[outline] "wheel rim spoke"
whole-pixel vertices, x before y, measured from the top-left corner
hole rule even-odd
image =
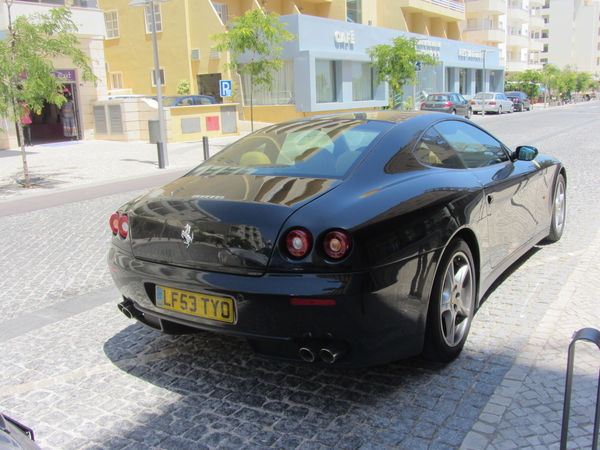
[[[450,346],[455,346],[461,341],[465,334],[468,327],[470,314],[473,303],[473,282],[470,263],[469,260],[464,253],[460,252],[455,254],[447,267],[443,282],[440,301],[440,317],[441,331],[446,343]]]

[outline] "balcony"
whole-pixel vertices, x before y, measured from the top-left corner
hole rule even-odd
[[[332,2],[332,0],[304,0],[305,3],[322,4],[328,3],[331,4]]]
[[[542,52],[544,48],[544,44],[541,41],[533,39],[530,39],[529,44],[529,51],[534,52]]]
[[[72,13],[71,20],[77,24],[78,30],[75,36],[106,36],[106,31],[104,21],[104,15],[103,11],[97,8],[97,2],[93,0],[88,1],[84,0],[76,0],[71,6],[69,1],[65,2],[61,0],[51,0],[42,2],[34,1],[15,1],[11,9],[13,18],[22,15],[30,15],[36,13],[48,13],[50,9],[66,3]]]
[[[508,59],[508,63],[505,69],[509,72],[522,72],[528,69],[528,63],[529,62],[518,59]]]
[[[531,15],[529,19],[529,28],[532,29],[540,29],[544,28],[545,25],[544,20],[541,16]]]
[[[488,12],[493,15],[496,14],[506,14],[507,8],[507,3],[502,0],[467,0],[465,4],[467,13],[484,12]]]
[[[506,31],[505,29],[489,27],[490,28],[469,28],[464,30],[463,35],[465,36],[465,40],[469,42],[486,44],[497,43],[504,43],[506,40]]]
[[[439,17],[456,20],[465,20],[465,4],[454,0],[400,0],[398,4],[404,12],[413,13],[420,13],[428,17]]]
[[[508,11],[508,19],[513,21],[517,21],[521,23],[529,23],[530,16],[529,11],[518,7],[509,6]]]
[[[529,39],[527,36],[519,34],[511,34],[507,36],[507,40],[506,43],[508,47],[528,48],[529,46]]]

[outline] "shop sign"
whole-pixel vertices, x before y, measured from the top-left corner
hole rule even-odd
[[[431,40],[419,39],[416,43],[416,48],[420,53],[427,54],[437,59],[441,58],[440,57],[442,44],[439,42]]]
[[[68,82],[75,83],[76,81],[76,71],[74,70],[56,70],[51,72],[53,75],[60,79],[64,82]]]
[[[480,51],[468,49],[458,49],[458,57],[460,60],[471,61],[475,60],[480,61],[482,58],[482,52]]]
[[[336,31],[334,34],[334,40],[337,48],[352,48],[355,43],[355,35],[354,31],[346,32]]]

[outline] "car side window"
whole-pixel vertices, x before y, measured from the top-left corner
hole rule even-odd
[[[435,125],[435,127],[457,153],[468,168],[475,168],[487,166],[508,161],[509,157],[502,144],[494,138],[482,130],[468,123],[456,121],[445,121]]]
[[[432,127],[424,133],[415,149],[415,156],[424,164],[436,167],[460,169],[465,168],[455,152],[445,139]]]
[[[211,101],[209,99],[204,97],[200,97],[198,103],[199,104],[203,105],[207,105],[211,104]]]

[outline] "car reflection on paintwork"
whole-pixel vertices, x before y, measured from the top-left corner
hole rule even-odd
[[[209,331],[242,337],[257,354],[282,360],[343,367],[376,365],[419,354],[434,361],[447,362],[457,357],[464,346],[475,311],[487,290],[514,262],[541,240],[555,241],[561,238],[565,223],[566,171],[561,163],[530,146],[519,146],[514,152],[480,126],[459,116],[421,111],[354,111],[304,118],[265,127],[233,143],[179,179],[124,204],[109,219],[112,237],[108,258],[111,276],[122,295],[119,310],[150,328],[169,334]]]
[[[4,414],[0,414],[0,450],[41,450],[39,446],[35,443],[33,430]]]

